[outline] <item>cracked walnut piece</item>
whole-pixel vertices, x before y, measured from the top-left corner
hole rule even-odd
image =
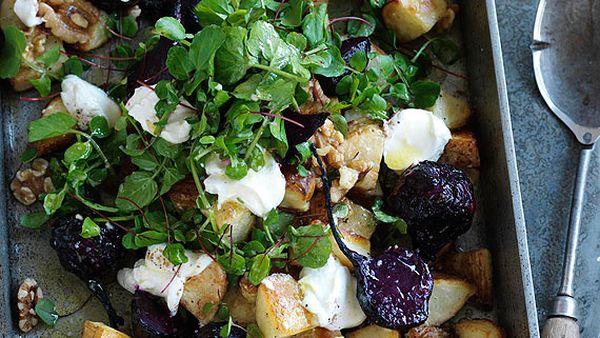
[[[39,322],[35,310],[35,306],[40,299],[44,297],[41,289],[35,280],[27,277],[20,286],[17,295],[17,305],[19,312],[19,318],[18,325],[21,331],[28,332],[32,330],[34,326]]]
[[[33,161],[30,168],[19,170],[10,184],[10,188],[15,198],[24,205],[30,205],[34,203],[42,192],[48,193],[54,191],[55,188],[50,177],[50,173],[48,169],[49,163],[44,159],[38,158]]]

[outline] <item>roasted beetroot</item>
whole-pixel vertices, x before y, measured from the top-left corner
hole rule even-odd
[[[317,129],[321,127],[329,115],[325,113],[313,114],[301,114],[290,109],[286,109],[283,113],[283,116],[287,119],[294,121],[295,123],[285,120],[284,124],[289,146],[293,150],[295,145],[299,144],[306,141],[314,134]]]
[[[365,37],[357,37],[345,40],[342,42],[340,50],[342,58],[348,63],[351,57],[358,52],[362,51],[368,54],[371,50],[371,43],[369,39]],[[345,73],[337,77],[328,77],[317,75],[316,77],[325,95],[330,96],[336,96],[336,87],[338,83],[342,78],[350,73],[350,71],[346,71]]]
[[[314,145],[310,148],[316,158],[321,170],[321,178],[323,183],[327,213],[331,229],[335,239],[342,252],[348,257],[354,266],[357,279],[357,297],[361,307],[370,321],[384,327],[399,330],[406,330],[422,323],[428,318],[428,303],[433,287],[433,279],[427,265],[416,252],[394,246],[389,248],[380,255],[375,257],[364,256],[350,249],[343,241],[337,229],[333,215],[328,179],[321,159]]]
[[[446,164],[429,161],[423,161],[407,169],[402,175],[387,202],[390,208],[407,222],[409,234],[415,246],[420,249],[423,254],[430,257],[436,254],[441,247],[454,240],[469,229],[471,225],[476,206],[472,183],[463,171]]]
[[[166,306],[159,298],[141,290],[137,290],[132,301],[132,326],[134,338],[169,338],[190,337],[194,328],[197,323],[190,323],[180,310],[177,315],[171,317],[169,311]]]
[[[80,215],[61,219],[57,221],[56,225],[52,230],[51,245],[56,251],[61,263],[66,270],[76,275],[86,281],[92,279],[100,279],[114,271],[117,266],[115,263],[121,256],[123,252],[123,247],[121,243],[123,232],[117,227],[100,225],[100,234],[86,239],[80,235],[82,230],[83,219]]]
[[[208,324],[197,330],[194,336],[196,338],[219,338],[223,337],[221,334],[221,329],[228,324],[224,322],[219,323],[213,322]],[[244,338],[247,336],[245,331],[236,325],[232,326],[228,336],[228,338]]]

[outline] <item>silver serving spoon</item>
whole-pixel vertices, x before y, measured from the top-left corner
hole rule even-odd
[[[586,0],[552,1],[541,0],[537,12],[532,45],[535,76],[540,92],[553,113],[569,127],[581,144],[580,156],[571,209],[561,285],[543,329],[541,337],[548,338],[561,337],[576,338],[580,336],[577,322],[577,301],[574,296],[573,284],[585,185],[591,156],[594,144],[600,135],[600,60],[600,1]]]

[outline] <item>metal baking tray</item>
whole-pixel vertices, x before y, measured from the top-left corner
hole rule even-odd
[[[495,318],[506,330],[509,337],[539,337],[539,331],[516,163],[498,27],[494,0],[461,2],[459,27],[455,30],[461,32],[466,58],[458,67],[467,68],[468,87],[461,90],[468,93],[475,115],[474,127],[479,142],[481,158],[481,179],[478,187],[480,212],[473,228],[458,244],[463,247],[484,245],[490,248],[493,254],[496,308],[492,311],[484,313],[468,307],[458,316]],[[54,300],[61,318],[53,329],[40,324],[28,337],[79,337],[83,319],[107,321],[102,307],[90,294],[83,283],[61,268],[56,255],[49,246],[49,230],[36,231],[20,228],[18,224],[19,217],[27,210],[12,198],[8,184],[20,166],[19,157],[26,145],[26,127],[28,121],[38,116],[44,103],[22,101],[5,83],[0,89],[0,119],[2,123],[0,153],[4,165],[0,166],[0,283],[0,337],[17,337],[21,335],[16,325],[16,291],[23,278],[32,277],[38,281],[45,295]],[[119,312],[128,318],[130,295],[115,283],[107,287]]]

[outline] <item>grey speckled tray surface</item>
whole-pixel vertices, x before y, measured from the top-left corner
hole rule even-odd
[[[558,288],[572,192],[578,157],[578,144],[570,132],[549,111],[538,92],[533,73],[530,46],[538,0],[497,0],[497,7],[510,105],[515,138],[516,151],[531,258],[531,262],[539,316],[542,323],[551,305],[551,301]],[[583,214],[582,232],[576,273],[575,292],[581,306],[582,338],[600,338],[600,259],[600,149],[597,145],[592,161],[586,191],[586,204]]]
[[[495,284],[497,311],[486,316],[496,317],[509,333],[510,337],[538,337],[538,332],[525,229],[523,221],[511,126],[505,91],[504,75],[496,22],[494,0],[482,1],[464,1],[462,8],[462,30],[465,36],[472,104],[477,114],[476,128],[481,149],[482,161],[480,190],[483,198],[481,205],[483,219],[461,242],[464,247],[479,245],[487,240],[494,256]],[[10,198],[5,185],[19,167],[19,156],[25,146],[25,127],[27,121],[38,116],[42,104],[24,104],[6,88],[2,87],[0,96],[3,146],[0,150],[4,165],[0,167],[0,186],[3,190],[0,199],[0,211],[5,212],[0,218],[0,328],[0,336],[18,336],[10,316],[17,285],[26,277],[33,277],[42,285],[45,294],[57,301],[58,312],[62,317],[55,328],[39,327],[32,336],[51,337],[79,337],[82,319],[107,321],[99,303],[89,295],[81,281],[61,268],[55,254],[48,245],[48,230],[36,232],[18,228],[18,218],[26,209]],[[128,293],[114,283],[108,287],[118,312],[129,318]],[[478,317],[483,315],[468,307],[460,316]]]

